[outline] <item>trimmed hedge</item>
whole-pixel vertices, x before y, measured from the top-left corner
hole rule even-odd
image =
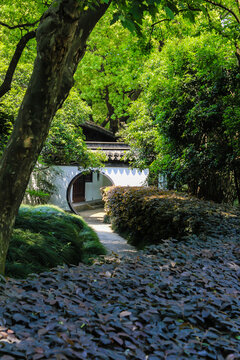
[[[6,268],[6,275],[17,278],[25,277],[31,273],[37,273],[49,270],[58,265],[69,264],[78,265],[79,262],[90,263],[94,256],[106,254],[106,250],[99,240],[96,234],[85,222],[80,216],[67,213],[57,207],[48,205],[32,206],[25,205],[20,208],[16,219],[15,226],[7,255]]]
[[[240,221],[237,212],[226,213],[225,210],[229,211],[229,208],[215,204],[211,202],[202,201],[196,198],[189,197],[185,194],[171,191],[160,190],[152,187],[125,187],[113,186],[102,189],[103,197],[106,212],[111,218],[113,227],[127,238],[131,244],[140,247],[149,244],[156,244],[167,238],[172,237],[180,240],[190,235],[210,235],[214,232],[215,235],[221,226],[221,233],[224,233],[225,220]]]

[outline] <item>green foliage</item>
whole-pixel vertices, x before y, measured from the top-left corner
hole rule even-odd
[[[173,66],[168,70],[172,77],[170,81],[164,75],[156,88],[158,92],[157,96],[152,92],[152,100],[156,105],[154,115],[159,125],[160,139],[159,143],[163,157],[159,156],[157,164],[166,171],[173,183],[187,183],[192,194],[219,201],[226,199],[232,201],[234,196],[231,190],[231,173],[238,157],[239,145],[239,138],[238,131],[240,124],[235,115],[235,121],[232,125],[232,136],[235,140],[235,146],[231,138],[227,136],[229,123],[226,122],[226,115],[234,102],[237,114],[240,93],[238,81],[235,80],[238,70],[234,65],[234,58],[231,58],[231,48],[223,60],[225,48],[221,44],[223,51],[219,54],[213,45],[213,41],[217,42],[217,38],[206,36],[192,42],[183,41],[179,47],[175,45],[175,50],[167,54],[168,62],[171,58]],[[164,158],[164,152],[167,156],[167,162]],[[203,47],[202,40],[204,41],[205,47]],[[166,81],[169,86],[166,88]],[[171,159],[169,162],[169,154]]]
[[[10,115],[1,110],[0,111],[0,135],[1,133],[0,142],[0,157],[1,157],[3,150],[8,140],[10,134],[11,134],[13,123],[13,117]]]
[[[44,11],[47,9],[50,4],[50,1],[34,0],[35,1],[21,0],[16,0],[14,3],[10,0],[0,0],[0,16],[3,21],[12,27],[17,26],[20,24],[33,24],[37,20],[39,20]],[[29,28],[23,25],[22,27],[14,29],[15,30],[15,34],[18,33],[20,34],[21,30]],[[5,30],[8,32],[8,29]]]
[[[51,168],[44,163],[39,159],[38,163],[35,166],[32,172],[23,200],[23,204],[31,205],[35,205],[44,204],[48,203],[50,198],[53,193],[57,190],[54,184],[54,180],[56,176],[60,173],[56,168],[52,167]]]
[[[48,198],[49,196],[49,194],[44,192],[40,190],[37,190],[27,189],[26,192],[28,194],[31,196],[37,197],[40,198]]]
[[[239,150],[239,131],[240,127],[239,118],[239,70],[236,65],[235,50],[230,43],[226,43],[217,34],[206,34],[201,36],[182,39],[177,38],[166,41],[159,54],[153,53],[142,77],[142,83],[146,90],[141,95],[137,102],[130,108],[131,118],[135,119],[134,124],[129,124],[123,133],[123,139],[137,149],[133,165],[144,164],[143,158],[150,167],[150,172],[162,173],[168,176],[168,184],[170,188],[176,187],[181,189],[186,183],[191,194],[218,201],[233,201],[236,196],[233,172],[238,168]],[[149,148],[152,155],[152,162],[149,156],[147,143],[151,144]]]
[[[171,1],[162,0],[147,1],[125,0],[117,0],[112,3],[114,3],[115,11],[113,16],[112,23],[114,23],[119,20],[123,26],[132,32],[136,32],[141,35],[141,30],[144,17],[147,14],[151,16],[154,19],[159,10],[159,5],[165,4],[166,11],[170,10],[168,5],[174,3]]]
[[[75,163],[81,165],[81,167],[100,167],[105,159],[105,155],[100,152],[94,153],[88,150],[84,141],[84,137],[82,133],[81,124],[89,118],[90,110],[88,106],[82,101],[77,92],[73,89],[62,109],[59,110],[54,119],[51,126],[48,137],[41,153],[42,160],[48,165],[53,164],[67,165]]]
[[[17,277],[25,277],[31,273],[37,273],[49,270],[57,265],[72,264],[76,265],[80,262],[89,263],[94,256],[107,253],[99,241],[97,235],[87,225],[81,217],[66,213],[62,210],[54,206],[41,205],[36,207],[26,206],[21,207],[17,216],[15,225],[7,257],[6,272],[6,276]]]
[[[14,54],[17,45],[22,36],[28,32],[36,28],[37,22],[41,17],[43,13],[47,8],[47,3],[40,0],[32,1],[22,0],[13,2],[9,0],[0,0],[0,21],[8,26],[0,26],[0,50],[1,54],[0,61],[0,82],[1,84],[5,76],[11,60]],[[32,72],[34,60],[36,55],[36,42],[34,38],[27,45],[22,54],[17,66],[11,86],[11,90],[2,98],[0,105],[4,107],[6,112],[15,118],[27,87]],[[9,25],[13,29],[8,29]]]
[[[77,88],[82,99],[86,101],[92,110],[92,119],[99,124],[104,124],[114,132],[127,120],[128,114],[127,110],[130,103],[140,90],[141,86],[139,82],[140,75],[143,70],[143,64],[145,56],[139,40],[136,35],[130,34],[127,30],[122,28],[121,24],[118,21],[111,26],[109,24],[113,11],[113,9],[100,20],[90,36],[86,53],[80,64],[75,76]]]
[[[129,111],[130,118],[129,119],[130,123],[118,132],[118,134],[124,142],[130,145],[130,150],[126,153],[125,157],[129,162],[130,166],[136,167],[142,170],[150,167],[155,160],[157,155],[157,151],[156,150],[158,142],[158,136],[159,138],[157,127],[152,120],[150,111],[146,103],[136,100],[132,105]],[[155,176],[154,172],[150,172],[148,183],[155,182]]]
[[[197,0],[181,0],[182,7],[182,11],[188,16],[190,20],[195,20],[197,14],[201,12],[205,17],[208,21],[208,28],[216,31],[222,36],[230,40],[234,44],[239,43],[240,36],[239,35],[239,26],[240,22],[239,13],[239,2],[230,0],[213,1]]]
[[[171,191],[165,191],[150,187],[146,188],[140,187],[113,187],[103,189],[103,199],[105,203],[105,208],[111,219],[113,227],[118,231],[128,237],[129,242],[138,247],[142,247],[149,244],[157,244],[170,237],[181,240],[190,235],[204,236],[211,235],[211,231],[215,231],[220,224],[223,224],[225,219],[236,218],[236,215],[233,209],[227,213],[223,210],[227,210],[213,203],[207,203],[196,198],[190,197],[183,193],[179,193]]]

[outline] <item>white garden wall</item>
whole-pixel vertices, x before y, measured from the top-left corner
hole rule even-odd
[[[111,184],[123,186],[140,186],[147,185],[148,170],[140,171],[136,169],[132,169],[125,167],[106,167],[100,170],[99,181],[97,178],[97,174],[95,171],[93,174],[93,183],[86,183],[85,191],[85,195],[86,201],[89,201],[101,198],[100,192],[100,188]],[[81,173],[81,170],[76,166],[56,166],[53,168],[57,169],[59,174],[55,178],[54,183],[57,189],[56,193],[50,198],[50,203],[58,206],[65,210],[70,210],[67,199],[67,190],[71,181],[72,181],[74,177]],[[105,175],[107,176],[101,176],[101,174]]]
[[[93,172],[93,180],[94,181],[85,183],[85,201],[99,200],[102,198],[100,188],[105,186],[109,186],[112,185],[112,182],[102,174],[100,172],[99,176],[96,171],[94,174]]]

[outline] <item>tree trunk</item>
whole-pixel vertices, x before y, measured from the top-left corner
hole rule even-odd
[[[118,119],[113,119],[111,118],[114,113],[114,108],[110,102],[109,99],[109,88],[107,85],[105,88],[105,96],[104,98],[107,109],[108,110],[106,118],[102,123],[101,126],[104,127],[110,122],[110,130],[114,135],[118,130]]]
[[[236,191],[236,193],[239,205],[240,205],[240,189],[239,182],[239,178],[238,174],[239,175],[235,167],[234,170],[234,179]]]
[[[235,44],[236,50],[236,54],[235,52],[238,62],[238,66],[240,69],[240,49],[238,44]]]
[[[84,5],[84,1],[74,0],[60,0],[53,3],[43,16],[36,33],[37,45],[37,54],[31,79],[16,120],[13,132],[0,163],[0,269],[0,273],[4,274],[5,261],[12,230],[17,212],[23,198],[31,173],[36,162],[48,133],[51,121],[57,110],[63,103],[73,85],[73,76],[79,62],[84,55],[87,38],[98,21],[104,14],[110,4],[100,4],[93,9],[81,10]]]

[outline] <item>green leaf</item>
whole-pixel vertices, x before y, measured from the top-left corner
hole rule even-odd
[[[110,20],[110,25],[112,25],[116,23],[119,19],[120,13],[119,12],[115,12],[112,17],[111,22]]]
[[[206,7],[202,5],[201,4],[200,8],[205,16],[208,17],[208,12]]]
[[[174,18],[174,14],[172,10],[168,7],[164,7],[164,9],[166,13],[166,14],[172,21]]]
[[[132,33],[136,32],[136,27],[134,23],[135,22],[130,21],[132,20],[126,19],[121,19],[122,25],[126,28]]]
[[[176,5],[174,3],[167,1],[166,5],[167,5],[168,8],[172,10],[173,13],[177,14],[178,13],[178,9]]]
[[[189,11],[184,14],[185,18],[188,18],[186,19],[190,20],[191,23],[194,23],[195,21],[195,16],[193,12],[191,11]]]

